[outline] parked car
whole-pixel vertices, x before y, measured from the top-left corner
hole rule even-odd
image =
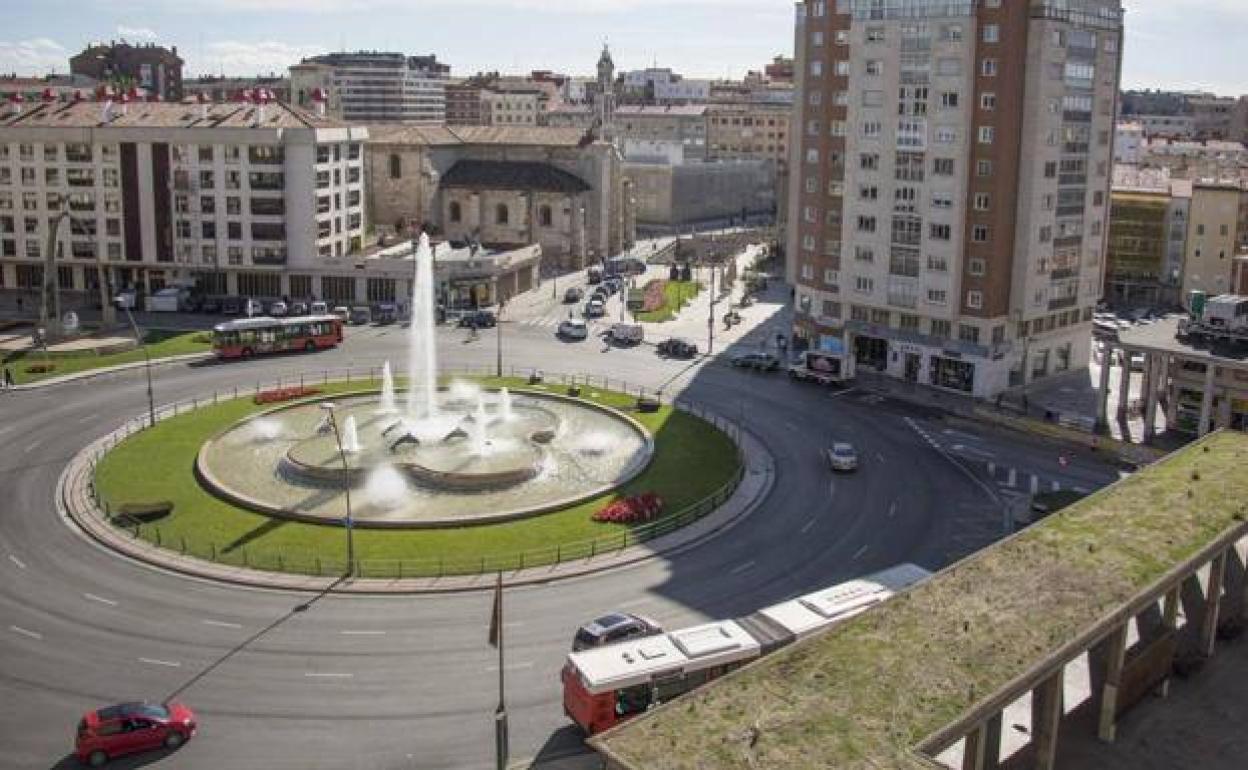
[[[197,729],[196,717],[189,707],[177,702],[171,702],[165,705],[142,702],[130,702],[90,711],[79,721],[75,742],[75,753],[78,760],[92,767],[101,767],[111,759],[139,752],[162,748],[176,749],[192,737]]]
[[[730,359],[733,366],[761,371],[777,371],[780,367],[780,360],[774,354],[762,352],[752,352],[735,355]]]
[[[242,309],[243,314],[249,317],[264,315],[264,307],[263,303],[255,299],[248,299],[244,301]]]
[[[574,652],[606,645],[632,639],[657,635],[663,633],[662,627],[651,619],[623,612],[618,612],[605,615],[581,626],[574,636],[572,648]]]
[[[351,316],[351,310],[345,306],[336,306],[332,309],[331,314],[336,316],[341,320],[343,324],[347,324],[350,320]]]
[[[566,304],[574,304],[579,302],[583,299],[584,291],[581,287],[574,286],[569,288],[564,292],[563,302]]]
[[[830,467],[833,471],[842,471],[847,472],[856,470],[858,465],[858,456],[855,449],[851,444],[843,442],[836,442],[830,449],[824,450]]]
[[[618,277],[614,277],[604,280],[603,285],[611,295],[619,293],[623,285],[622,279]]]
[[[584,320],[576,319],[569,319],[560,323],[557,332],[557,336],[563,339],[578,341],[587,339],[589,335],[588,325]]]
[[[124,290],[116,295],[113,299],[114,306],[118,309],[135,309],[137,300],[137,293],[133,290]]]
[[[309,314],[309,305],[305,302],[297,301],[291,303],[289,307],[289,315],[294,316],[305,316]]]
[[[481,329],[488,328],[492,328],[497,325],[497,318],[493,312],[486,310],[480,310],[467,313],[460,317],[458,327],[465,328],[471,327]]]
[[[239,315],[242,311],[242,302],[241,298],[235,297],[225,297],[221,303],[221,312],[226,315]]]
[[[222,312],[222,298],[211,296],[206,296],[201,299],[199,305],[199,311],[203,313],[215,314]]]
[[[371,309],[367,306],[355,306],[350,309],[349,322],[354,325],[365,325],[370,323],[372,319]]]
[[[589,301],[586,305],[583,313],[586,318],[597,318],[602,317],[606,314],[605,303],[601,299],[595,298]]]
[[[397,305],[390,303],[382,303],[377,306],[373,315],[373,320],[380,325],[389,325],[397,322],[399,314]]]
[[[603,279],[603,272],[601,268],[595,267],[589,267],[587,273],[587,283],[592,285],[600,283]]]
[[[285,317],[288,313],[288,305],[282,301],[273,301],[268,308],[268,315],[276,318]]]
[[[678,358],[692,358],[698,356],[698,349],[697,345],[688,339],[673,337],[660,342],[657,348],[660,355]]]
[[[639,324],[635,324],[617,323],[612,326],[609,332],[609,335],[612,342],[619,345],[637,345],[644,341],[644,328]]]
[[[329,313],[329,311],[327,303],[322,301],[315,301],[311,303],[309,310],[312,315],[324,315]]]

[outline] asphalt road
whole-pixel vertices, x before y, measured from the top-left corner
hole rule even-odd
[[[313,596],[233,588],[163,573],[122,559],[89,542],[57,516],[52,496],[59,473],[81,445],[146,409],[143,373],[136,371],[0,398],[0,766],[19,768],[71,767],[72,731],[83,711],[114,701],[178,696],[200,713],[201,733],[174,755],[149,754],[116,765],[210,768],[492,768],[492,713],[496,700],[495,652],[485,643],[491,597],[486,593],[396,598]],[[953,436],[933,412],[851,391],[832,391],[714,363],[663,362],[650,347],[605,352],[601,342],[560,343],[549,329],[517,323],[504,325],[506,364],[610,376],[653,387],[665,384],[744,422],[777,458],[777,484],[760,509],[725,535],[676,556],[569,582],[510,590],[507,596],[507,688],[513,757],[557,757],[585,750],[562,714],[557,674],[576,625],[604,611],[619,608],[652,616],[670,628],[738,614],[904,560],[935,569],[1000,535],[1000,484],[981,467],[989,455],[1024,471],[1054,463],[1054,448],[961,428]],[[404,361],[406,341],[399,327],[354,330],[346,345],[335,351],[225,365],[160,367],[156,373],[156,400],[166,402],[242,383],[334,367]],[[462,329],[439,332],[443,366],[492,364],[495,352],[493,331],[472,342]],[[864,459],[859,473],[832,477],[818,455],[833,439],[852,441]],[[1112,480],[1114,472],[1080,459],[1083,485]]]

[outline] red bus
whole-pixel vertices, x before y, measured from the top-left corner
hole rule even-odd
[[[342,320],[335,315],[320,315],[278,319],[266,317],[240,319],[215,326],[213,330],[213,351],[220,359],[247,358],[254,355],[302,350],[310,352],[317,350],[336,347],[343,339]]]

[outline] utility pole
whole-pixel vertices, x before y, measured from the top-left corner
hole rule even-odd
[[[715,305],[715,269],[712,264],[709,268],[710,275],[708,297],[708,338],[707,355],[710,356],[713,352],[715,317],[714,319]]]
[[[149,410],[149,427],[154,427],[156,422],[154,407],[154,401],[152,375],[150,356],[145,340],[141,336],[139,330],[129,307],[124,307],[137,343],[142,349],[145,360],[147,395]]]
[[[498,685],[498,703],[494,714],[496,745],[496,770],[506,770],[508,762],[509,750],[508,719],[505,701],[505,673],[503,603],[503,585],[501,571],[497,575],[496,586],[488,640],[491,645],[497,648]]]
[[[503,375],[502,356],[502,340],[503,314],[506,302],[506,299],[500,299],[499,306],[499,311],[496,319],[496,377],[501,379]]]

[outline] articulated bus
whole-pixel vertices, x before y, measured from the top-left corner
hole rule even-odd
[[[214,326],[212,348],[219,359],[248,358],[254,355],[302,350],[311,351],[335,347],[343,340],[342,319],[332,315],[320,315],[277,319],[268,317],[241,319]]]
[[[712,622],[659,635],[640,638],[569,654],[561,673],[564,713],[590,736],[698,687],[770,652],[823,631],[883,601],[902,590],[929,577],[931,573],[913,564],[901,564],[880,572],[814,592],[760,610],[746,617]]]

